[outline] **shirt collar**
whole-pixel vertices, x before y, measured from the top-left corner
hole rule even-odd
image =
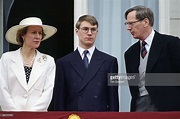
[[[90,52],[88,54],[92,56],[93,53],[95,49],[95,46],[90,47],[92,48],[86,49],[81,48],[83,47],[78,46],[78,50],[82,58],[84,54],[83,55],[84,50],[88,50]]]
[[[148,37],[144,40],[147,44],[149,46],[151,46],[153,38],[155,33],[153,29],[152,31]],[[139,42],[142,43],[142,41]]]

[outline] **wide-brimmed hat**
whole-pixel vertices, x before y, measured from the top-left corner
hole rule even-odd
[[[6,33],[6,37],[5,35],[7,41],[13,44],[16,44],[17,46],[18,42],[16,40],[17,31],[25,27],[33,25],[37,25],[42,27],[45,34],[46,34],[42,40],[42,41],[47,39],[52,36],[57,32],[57,29],[55,27],[48,25],[43,25],[41,19],[36,17],[30,17],[26,18],[20,21],[19,25],[16,25],[10,28],[9,29]]]

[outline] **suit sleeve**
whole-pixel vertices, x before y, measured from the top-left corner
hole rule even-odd
[[[0,61],[0,73],[1,71],[0,80],[0,103],[2,104],[0,104],[3,111],[10,111],[17,110],[16,106],[13,101],[11,97],[10,91],[8,87],[8,79],[7,75],[8,71],[7,72],[8,67],[7,65],[8,59],[6,59],[5,55],[2,55],[2,57]]]
[[[119,105],[118,90],[118,86],[109,86],[109,110],[112,111],[119,111]],[[112,62],[110,70],[110,73],[118,73],[118,63],[116,57]]]
[[[175,38],[170,41],[172,41],[170,45],[169,43],[170,49],[169,47],[170,52],[170,56],[172,63],[174,67],[174,69],[176,72],[174,73],[180,73],[180,39],[177,37],[173,37]]]
[[[52,111],[62,111],[66,110],[64,109],[65,105],[64,107],[65,101],[65,93],[66,95],[65,91],[64,78],[63,68],[61,64],[61,61],[57,61],[56,64],[56,71],[55,84],[53,93],[52,106]]]

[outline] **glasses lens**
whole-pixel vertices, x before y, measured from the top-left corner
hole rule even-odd
[[[80,28],[83,33],[88,33],[90,29],[91,33],[96,33],[97,32],[97,28],[93,28],[84,27]]]
[[[138,22],[139,22],[145,19],[145,18],[141,19],[140,19],[136,21],[128,22],[123,23],[127,26],[127,25],[131,26]]]

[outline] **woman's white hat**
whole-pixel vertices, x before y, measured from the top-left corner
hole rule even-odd
[[[6,32],[6,36],[5,36],[7,41],[13,44],[16,44],[17,46],[18,42],[16,40],[17,31],[20,29],[24,28],[25,27],[33,25],[37,25],[42,27],[45,34],[46,34],[44,38],[43,37],[42,41],[47,39],[52,36],[57,32],[57,29],[55,27],[48,25],[43,25],[41,19],[36,17],[28,17],[30,18],[26,18],[20,21],[19,25],[16,25],[12,27]]]

